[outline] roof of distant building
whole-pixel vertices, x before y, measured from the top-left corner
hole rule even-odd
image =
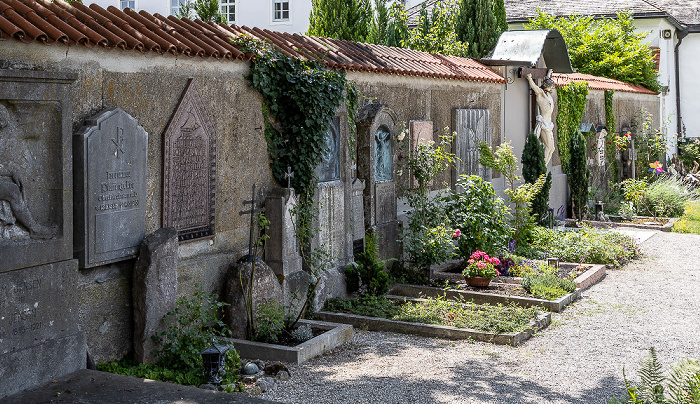
[[[648,18],[652,17],[669,18],[672,23],[679,23],[683,25],[700,25],[700,2],[684,0],[617,0],[595,1],[567,0],[504,0],[508,22],[527,22],[529,18],[535,17],[538,8],[548,14],[558,16],[569,16],[574,14],[600,16],[614,16],[618,11],[627,10],[633,13],[635,18]],[[410,26],[416,26],[422,3],[408,9],[407,13]],[[432,13],[435,3],[442,0],[425,0],[428,16]]]
[[[573,73],[567,74],[553,73],[551,77],[557,86],[563,86],[572,81],[584,81],[588,82],[589,88],[596,90],[613,90],[623,92],[627,92],[643,94],[657,94],[657,93],[642,86],[632,84],[612,79],[580,73]]]
[[[182,55],[207,59],[249,60],[253,58],[252,54],[242,52],[230,39],[242,34],[269,41],[280,51],[293,57],[306,58],[310,55],[322,59],[329,68],[348,71],[363,71],[377,73],[499,83],[504,83],[505,79],[491,69],[472,59],[431,54],[413,50],[264,30],[254,28],[231,26],[156,14],[152,15],[144,11],[137,12],[128,8],[123,11],[111,6],[105,9],[95,4],[88,6],[75,2],[71,5],[61,0],[0,0],[0,40],[17,40],[27,43],[37,42],[49,45],[60,43],[66,46],[100,47],[110,49],[148,53]]]

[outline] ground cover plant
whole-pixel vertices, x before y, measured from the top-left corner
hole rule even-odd
[[[324,310],[335,312],[377,317],[393,320],[442,325],[457,327],[492,333],[515,333],[526,329],[530,321],[538,315],[539,311],[537,307],[525,308],[512,305],[479,305],[469,302],[448,300],[442,297],[413,302],[399,302],[390,300],[384,297],[368,296],[364,297],[348,299],[338,298],[328,299]]]
[[[548,300],[557,299],[575,291],[576,289],[576,283],[569,279],[564,279],[560,278],[554,274],[526,274],[522,279],[521,284],[524,289],[536,297]]]
[[[658,359],[655,349],[651,346],[648,357],[640,365],[638,372],[639,382],[634,384],[628,380],[623,369],[623,377],[625,381],[625,395],[622,399],[614,398],[607,400],[609,404],[700,404],[700,365],[697,360],[687,359],[683,360],[669,368],[669,377],[664,376],[663,367]]]
[[[207,295],[198,286],[193,296],[183,296],[176,302],[174,310],[165,314],[164,323],[168,325],[166,329],[160,330],[152,337],[159,348],[153,352],[157,361],[155,364],[147,363],[139,364],[128,358],[113,362],[97,364],[98,370],[114,373],[186,385],[199,385],[207,382],[200,352],[210,345],[215,337],[229,337],[231,333],[217,314],[227,304],[218,301],[218,294]],[[234,348],[230,347],[226,355],[226,364],[222,384],[237,384],[239,380],[240,357]]]
[[[597,264],[604,264],[615,267],[620,267],[627,262],[641,255],[641,251],[636,241],[632,237],[613,231],[606,231],[585,226],[576,231],[560,231],[537,227],[534,232],[533,250],[545,256],[558,258],[562,261],[569,262]],[[542,258],[542,256],[533,256],[529,258]]]
[[[680,178],[673,176],[660,176],[652,181],[628,179],[622,182],[623,197],[629,203],[631,203],[632,213],[642,216],[663,217],[680,217],[684,212],[686,203],[697,198],[696,196]]]
[[[684,213],[680,220],[675,223],[672,229],[673,232],[684,233],[700,234],[700,201],[695,200],[686,203]]]

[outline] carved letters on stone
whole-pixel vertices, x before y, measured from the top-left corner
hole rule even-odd
[[[131,258],[137,256],[139,246],[145,235],[147,151],[148,135],[135,119],[119,108],[112,108],[104,111],[89,119],[84,127],[75,136],[76,163],[77,227],[76,249],[81,268],[87,268]]]
[[[210,114],[206,109],[192,79],[190,79],[175,112],[166,128],[164,138],[164,164],[163,227],[174,227],[178,229],[179,241],[186,241],[214,236],[215,230],[216,147],[216,133]]]
[[[478,175],[487,181],[491,181],[491,170],[488,168],[479,164],[479,150],[478,146],[479,142],[485,142],[490,145],[491,143],[491,127],[490,110],[486,109],[455,109],[455,119],[457,136],[455,140],[456,170],[457,176],[464,175]]]

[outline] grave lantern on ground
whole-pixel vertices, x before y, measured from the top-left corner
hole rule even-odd
[[[200,353],[202,357],[205,371],[205,373],[209,378],[207,383],[218,384],[222,382],[222,375],[226,373],[224,369],[225,365],[226,352],[229,350],[229,347],[224,345],[217,345],[215,340],[213,339],[211,345]]]

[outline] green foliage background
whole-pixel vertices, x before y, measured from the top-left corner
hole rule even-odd
[[[572,81],[564,87],[557,87],[557,103],[558,111],[556,119],[557,121],[557,142],[558,150],[564,172],[568,172],[568,166],[570,158],[570,139],[575,130],[578,130],[585,108],[587,102],[588,88],[588,82],[583,82]]]
[[[370,36],[370,31],[374,17],[372,7],[369,0],[312,0],[312,10],[309,17],[309,28],[306,34],[314,36],[361,42],[366,42]]]
[[[457,15],[455,22],[455,31],[457,35],[457,39],[463,43],[468,44],[468,56],[475,58],[481,58],[489,54],[495,46],[501,32],[501,28],[494,13],[492,0],[460,0]]]
[[[538,10],[538,15],[525,25],[527,29],[557,29],[562,35],[566,43],[573,68],[579,72],[605,77],[643,86],[654,91],[659,91],[658,74],[655,69],[652,52],[644,41],[647,33],[635,33],[634,20],[630,12],[619,12],[615,18],[595,19],[591,16],[574,15],[569,17],[554,17]]]

